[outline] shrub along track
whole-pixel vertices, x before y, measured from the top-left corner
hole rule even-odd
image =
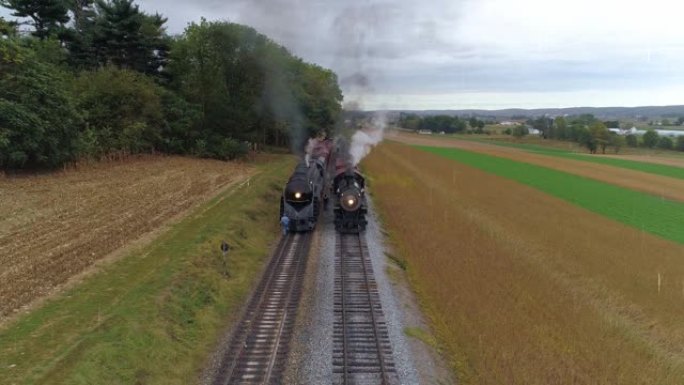
[[[212,382],[216,385],[235,384],[280,384],[288,353],[301,293],[311,240],[311,233],[297,234],[290,233],[282,238],[261,281],[256,289],[241,321],[233,334],[229,348]]]
[[[673,200],[684,202],[684,180],[616,167],[577,160],[568,159],[532,153],[517,148],[493,145],[478,142],[450,139],[442,139],[401,133],[391,139],[407,144],[455,148],[541,166],[557,170],[643,192]]]

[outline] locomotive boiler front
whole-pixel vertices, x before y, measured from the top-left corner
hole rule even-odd
[[[298,232],[301,231],[309,231],[313,229],[315,225],[317,213],[316,207],[317,201],[315,196],[316,190],[309,174],[310,169],[303,164],[299,164],[292,176],[286,185],[281,198],[280,211],[280,216],[286,215],[290,220],[290,230]]]
[[[355,212],[360,208],[362,196],[362,186],[360,186],[353,172],[349,172],[342,176],[341,175],[338,185],[339,204],[342,209],[349,212]]]
[[[335,176],[334,187],[335,193],[338,199],[335,206],[335,226],[338,231],[344,233],[359,233],[365,229],[367,222],[365,216],[367,209],[365,199],[365,181],[362,175],[354,168],[349,168]]]

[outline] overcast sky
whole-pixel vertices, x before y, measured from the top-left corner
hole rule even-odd
[[[158,11],[169,18],[169,33],[180,33],[189,22],[205,17],[210,20],[226,20],[251,25],[307,60],[335,70],[341,78],[346,100],[360,101],[365,109],[527,108],[585,106],[620,106],[684,104],[684,29],[679,22],[684,15],[684,2],[665,0],[405,0],[385,1],[357,0],[196,0],[192,3],[163,0],[138,0],[142,8],[149,12]]]

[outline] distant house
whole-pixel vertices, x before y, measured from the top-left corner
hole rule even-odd
[[[630,128],[632,129],[613,128],[609,128],[609,131],[615,133],[619,135],[624,136],[632,134],[636,134],[640,131],[635,127]]]
[[[680,136],[684,136],[684,131],[678,130],[656,130],[660,136],[676,137]]]
[[[418,133],[422,135],[431,135],[432,133],[432,131],[428,130],[419,130]]]
[[[529,127],[528,126],[528,131],[530,135],[540,135],[541,133],[541,131],[537,129]]]
[[[518,122],[510,121],[502,121],[504,122],[500,122],[499,125],[504,126],[515,126],[520,124]]]

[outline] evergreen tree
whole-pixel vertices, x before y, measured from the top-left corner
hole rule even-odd
[[[84,25],[91,23],[95,15],[94,0],[71,0],[69,9],[73,14],[74,26],[76,30],[82,30]]]
[[[166,63],[169,47],[169,41],[166,35],[164,25],[167,19],[158,14],[148,15],[139,10],[132,0],[113,0],[109,1],[97,0],[96,5],[96,15],[92,32],[92,44],[100,66],[111,64],[123,69],[130,69],[149,74],[158,74],[160,70]]]
[[[98,66],[97,56],[93,44],[93,37],[95,29],[95,19],[97,15],[94,6],[94,0],[71,0],[70,11],[73,15],[73,27],[64,31],[62,35],[62,40],[64,41],[69,52],[68,62],[73,68],[80,69],[94,68]]]
[[[13,10],[12,16],[30,18],[35,29],[33,35],[43,40],[53,35],[58,35],[62,30],[64,26],[70,19],[68,15],[68,4],[66,0],[0,0],[0,6]]]
[[[9,37],[17,35],[16,34],[16,22],[14,22],[8,21],[1,17],[0,18],[0,37],[5,36]]]

